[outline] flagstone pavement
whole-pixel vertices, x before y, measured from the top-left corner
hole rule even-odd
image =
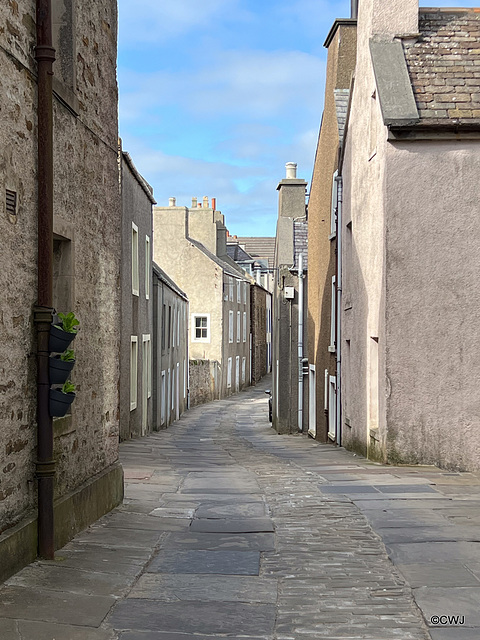
[[[8,580],[0,589],[0,640],[283,640],[421,640],[479,640],[480,634],[480,479],[479,474],[448,472],[431,467],[391,467],[372,463],[341,448],[319,444],[304,435],[278,436],[268,424],[265,390],[270,380],[228,399],[193,408],[167,430],[121,444],[121,458],[125,472],[126,492],[124,504],[83,532],[56,554],[55,562],[36,561]]]

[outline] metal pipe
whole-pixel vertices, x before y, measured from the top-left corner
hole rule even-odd
[[[298,260],[298,333],[298,431],[303,433],[303,323],[304,290],[303,275],[303,256],[300,252]]]
[[[54,526],[53,505],[55,464],[53,458],[53,428],[52,419],[49,414],[49,375],[48,368],[49,350],[48,346],[50,325],[52,320],[53,290],[53,102],[52,81],[55,52],[53,46],[51,0],[36,0],[36,20],[37,44],[35,51],[38,73],[38,266],[38,305],[34,311],[34,318],[37,329],[37,454],[36,473],[38,480],[38,553],[41,558],[54,559]]]
[[[342,217],[343,195],[343,188],[342,177],[337,175],[335,179],[337,183],[337,219],[336,224],[337,260],[337,266],[336,283],[337,287],[336,298],[336,422],[336,441],[339,446],[342,442],[342,422],[341,399],[341,353],[342,349],[341,336],[341,323],[342,283]]]
[[[351,0],[351,18],[353,19],[357,19],[358,15],[358,6],[359,0]]]

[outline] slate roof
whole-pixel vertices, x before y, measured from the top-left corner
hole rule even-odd
[[[229,257],[237,262],[254,262],[254,259],[238,244],[234,243],[227,243],[227,253]]]
[[[344,136],[348,107],[350,91],[349,89],[334,89],[334,97],[336,109],[339,137],[340,144],[342,144]]]
[[[294,252],[295,268],[298,268],[298,258],[301,252],[303,256],[303,267],[306,271],[308,268],[308,224],[306,220],[305,221],[295,220],[294,223]]]
[[[237,239],[240,245],[245,245],[245,250],[252,258],[263,258],[268,259],[268,267],[273,270],[274,266],[275,246],[275,237],[238,237]]]
[[[419,124],[442,125],[449,124],[480,125],[480,9],[435,9],[420,9],[419,29],[421,36],[416,40],[403,40],[405,56],[420,119]]]
[[[214,254],[206,248],[203,244],[196,240],[190,237],[187,237],[188,242],[189,242],[203,253],[220,267],[224,270],[224,272],[239,279],[245,280],[249,281],[246,275],[240,267],[230,265]]]

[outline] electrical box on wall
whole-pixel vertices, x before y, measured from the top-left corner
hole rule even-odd
[[[295,291],[294,287],[292,286],[286,286],[284,289],[284,295],[285,299],[294,299]]]

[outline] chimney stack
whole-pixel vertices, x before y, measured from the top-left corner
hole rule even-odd
[[[286,179],[296,179],[297,177],[297,163],[292,162],[288,162],[287,164],[286,162]]]
[[[169,206],[171,207],[175,207],[176,205],[176,199],[175,197],[171,197],[170,199],[169,197]]]
[[[196,197],[192,197],[192,208],[197,208],[197,199]]]
[[[209,200],[207,196],[204,196],[203,199],[203,208],[209,208]]]

